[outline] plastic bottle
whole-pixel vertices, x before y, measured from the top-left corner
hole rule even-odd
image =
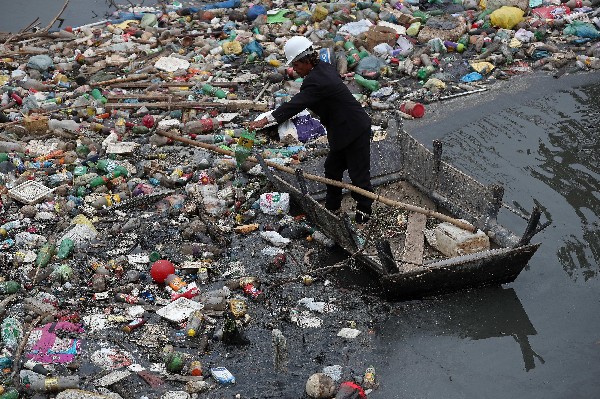
[[[198,135],[192,134],[194,140],[199,142],[211,144],[220,143],[225,141],[225,136],[223,135]]]
[[[458,39],[457,43],[462,45],[462,51],[461,51],[459,47],[457,47],[457,51],[460,52],[464,51],[465,50],[468,48],[470,42],[470,38],[468,33],[463,35]]]
[[[420,70],[417,71],[417,76],[419,80],[426,80],[434,71],[435,73],[435,67],[431,65],[429,65],[418,69]]]
[[[185,364],[185,354],[181,352],[174,351],[172,346],[168,345],[163,349],[163,354],[167,371],[171,373],[178,373],[182,371]]]
[[[20,321],[15,318],[11,317],[6,317],[3,321],[0,327],[0,331],[2,339],[6,348],[13,350],[18,347],[19,343],[23,336],[23,330]]]
[[[203,320],[204,320],[204,316],[202,312],[197,310],[192,313],[188,319],[186,326],[186,334],[190,337],[195,337],[197,334],[198,330],[202,324]]]
[[[354,78],[357,83],[363,87],[367,88],[368,90],[373,91],[378,90],[380,87],[379,81],[375,80],[366,79],[359,74],[355,74]]]
[[[200,134],[214,130],[218,128],[221,123],[217,119],[213,118],[207,118],[203,119],[187,122],[184,126],[184,130],[183,128],[184,133],[189,134]]]
[[[108,100],[106,99],[108,98],[104,97],[99,89],[95,88],[90,93],[93,98],[103,104],[106,104]]]
[[[109,207],[124,200],[128,198],[128,193],[122,192],[115,194],[106,194],[100,197],[98,197],[92,201],[91,206],[97,209],[101,209],[104,207]]]
[[[202,91],[207,94],[216,97],[220,99],[224,99],[227,95],[225,91],[217,87],[215,87],[207,83],[202,86]]]
[[[100,186],[105,185],[109,182],[109,179],[103,176],[98,176],[94,178],[88,183],[88,184],[90,188],[95,188]]]
[[[19,397],[19,392],[15,389],[9,389],[0,395],[0,399],[18,399]]]
[[[589,68],[596,69],[600,69],[600,58],[593,57],[589,57],[584,55],[578,55],[577,54],[576,59],[578,61],[586,67]]]
[[[189,370],[190,375],[195,376],[202,376],[202,365],[200,361],[193,361],[190,363]]]
[[[59,247],[57,253],[57,258],[62,260],[65,259],[70,256],[70,255],[73,250],[74,246],[74,241],[69,238],[65,238],[60,242]]]
[[[56,249],[55,245],[51,243],[47,243],[40,249],[35,260],[35,263],[36,267],[44,267],[47,265],[54,254]]]
[[[134,330],[140,327],[146,323],[146,318],[142,317],[138,318],[136,318],[122,328],[122,331],[128,334],[132,332]]]
[[[33,391],[40,392],[59,392],[68,389],[74,389],[79,387],[79,376],[75,375],[71,376],[59,376],[47,377],[28,370],[21,370],[21,378],[29,380],[29,386]]]
[[[312,236],[311,236],[313,240],[327,247],[333,247],[336,243],[331,239],[321,232],[317,230],[313,232]]]
[[[19,282],[14,281],[2,281],[4,282],[0,282],[0,294],[13,294],[19,291],[21,287]]]
[[[60,130],[72,132],[77,132],[79,128],[79,124],[76,122],[72,120],[64,120],[50,119],[48,122],[48,128],[51,130]]]

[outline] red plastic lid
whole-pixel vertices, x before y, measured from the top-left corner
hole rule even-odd
[[[416,103],[412,108],[411,112],[410,112],[412,116],[416,118],[420,118],[424,116],[425,112],[425,107],[420,103]]]

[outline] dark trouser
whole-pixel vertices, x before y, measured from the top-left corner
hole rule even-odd
[[[338,151],[330,151],[325,161],[325,177],[331,179],[341,181],[345,170],[347,170],[353,185],[368,191],[373,192],[373,187],[370,180],[370,134],[364,134],[342,149]],[[334,211],[340,208],[342,199],[342,188],[327,185],[325,207],[330,210]],[[351,194],[353,198],[357,203],[357,210],[370,214],[373,200],[353,192]]]

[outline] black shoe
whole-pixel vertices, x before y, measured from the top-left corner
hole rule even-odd
[[[367,223],[370,219],[370,214],[357,210],[355,216],[355,222],[358,224],[362,224]]]

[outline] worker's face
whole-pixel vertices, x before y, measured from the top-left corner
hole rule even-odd
[[[313,66],[309,61],[305,60],[300,60],[292,63],[293,70],[301,77],[304,77],[312,70]]]

